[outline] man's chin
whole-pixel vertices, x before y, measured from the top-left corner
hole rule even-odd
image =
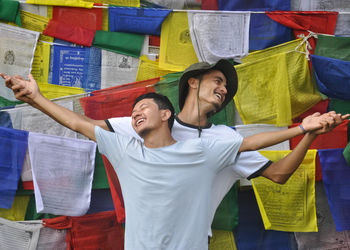
[[[145,138],[143,137],[147,136],[147,134],[151,131],[148,129],[143,129],[139,131],[137,131],[137,133],[141,138]]]

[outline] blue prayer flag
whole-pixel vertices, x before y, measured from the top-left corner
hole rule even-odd
[[[65,86],[83,88],[87,93],[101,88],[101,49],[93,47],[79,47],[55,45],[51,49],[49,79],[49,83]]]
[[[172,10],[168,9],[142,8],[124,7],[109,7],[109,27],[110,31],[137,33],[141,34],[150,35],[160,35],[162,23]]]
[[[315,78],[319,88],[320,92],[332,98],[336,98],[344,100],[350,101],[350,62],[331,58],[320,56],[315,55],[311,55],[312,66]]]
[[[268,11],[277,10],[283,10],[287,11],[291,9],[291,5],[289,0],[249,0],[251,1],[243,0],[218,0],[218,4],[219,10],[229,10],[233,11],[242,10]]]
[[[339,149],[330,149],[318,150],[319,155],[322,169],[323,182],[328,199],[329,206],[336,226],[336,230],[339,231],[350,230],[350,181],[349,183],[350,175],[350,169],[345,160],[343,156],[343,149],[341,148]]]
[[[239,213],[239,221],[237,229],[235,231],[235,238],[237,246],[237,249],[248,250],[252,249],[267,250],[297,250],[297,244],[294,235],[294,233],[270,230],[265,230],[263,224],[255,196],[252,190],[247,190],[245,191],[240,191],[238,195]]]
[[[28,142],[28,132],[26,131],[17,130],[3,127],[0,127],[0,207],[8,209],[11,208],[15,194],[17,189],[18,183],[20,177],[25,156],[27,150]]]
[[[3,127],[9,128],[13,128],[11,119],[9,114],[7,113],[9,112],[4,111],[0,111],[0,126]]]
[[[112,197],[110,189],[93,189],[91,193],[91,200],[89,209],[86,214],[90,214],[95,213],[106,211],[110,211],[114,210],[114,206]]]

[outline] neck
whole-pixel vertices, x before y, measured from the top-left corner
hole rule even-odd
[[[209,108],[202,105],[201,104],[199,108],[200,120],[200,124],[198,124],[198,111],[197,100],[191,100],[187,99],[181,111],[177,116],[182,122],[196,126],[200,126],[203,127],[207,125],[207,113],[210,112]]]
[[[149,131],[146,135],[143,136],[144,141],[144,145],[149,148],[158,148],[172,145],[172,144],[176,143],[175,139],[172,137],[169,129],[164,129],[166,130]]]

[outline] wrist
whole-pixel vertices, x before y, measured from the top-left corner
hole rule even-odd
[[[299,127],[303,134],[306,134],[307,132],[303,125],[301,124],[300,123]]]

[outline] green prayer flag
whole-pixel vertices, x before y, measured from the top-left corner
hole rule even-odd
[[[350,143],[348,143],[343,152],[343,155],[346,161],[348,166],[350,166]]]
[[[18,104],[24,103],[20,101],[11,101],[5,98],[0,96],[0,108],[8,107],[12,107]]]
[[[231,231],[238,225],[239,216],[238,214],[239,210],[238,205],[238,182],[236,182],[229,191],[221,202],[219,206],[216,211],[212,225],[212,229]]]
[[[15,23],[19,26],[21,26],[20,12],[19,9],[19,3],[18,1],[10,0],[0,0],[0,20],[3,20]]]
[[[35,199],[34,195],[32,195],[29,200],[27,209],[25,217],[25,220],[40,220],[46,218],[54,218],[59,216],[51,214],[43,213],[37,213],[36,205],[35,203]]]
[[[107,50],[121,54],[134,57],[140,57],[140,55],[144,40],[144,35],[134,34],[135,33],[114,32],[110,32],[101,30],[97,30],[95,34],[94,39],[92,44],[93,46]]]
[[[109,189],[109,184],[107,176],[105,167],[103,162],[102,155],[98,152],[96,150],[95,163],[95,167],[94,174],[93,178],[92,189]]]
[[[346,61],[350,61],[350,37],[338,37],[326,35],[318,35],[317,44],[314,53],[316,55],[333,58]]]

